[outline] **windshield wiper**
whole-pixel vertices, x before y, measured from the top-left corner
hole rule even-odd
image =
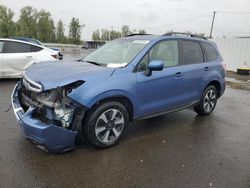
[[[87,61],[83,60],[81,61],[85,62],[99,66],[105,66],[103,64],[92,61]]]

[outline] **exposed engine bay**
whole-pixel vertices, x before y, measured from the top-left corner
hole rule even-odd
[[[52,124],[66,128],[67,129],[76,130],[80,129],[78,127],[83,116],[85,111],[83,106],[69,98],[68,95],[70,93],[75,89],[84,83],[83,81],[78,81],[68,85],[62,87],[58,87],[54,89],[40,92],[36,92],[31,90],[29,85],[27,85],[27,80],[22,81],[20,90],[19,95],[20,102],[24,110],[27,111],[31,107],[36,109],[35,114],[34,112],[33,117],[47,124]]]

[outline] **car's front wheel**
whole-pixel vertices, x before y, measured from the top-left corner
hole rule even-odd
[[[129,116],[127,110],[124,106],[124,105],[118,102],[107,102],[102,104],[98,105],[88,112],[87,116],[84,122],[84,132],[89,142],[95,146],[103,148],[109,147],[114,145],[118,143],[124,135],[129,124]]]
[[[200,100],[200,103],[196,106],[194,106],[194,111],[200,115],[209,115],[214,109],[216,105],[218,96],[217,92],[218,92],[215,86],[211,85],[204,90],[204,91],[202,96]]]

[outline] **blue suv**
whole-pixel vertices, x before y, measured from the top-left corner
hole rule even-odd
[[[106,148],[117,144],[125,134],[129,124],[135,119],[147,118],[192,107],[200,115],[209,115],[214,109],[218,99],[223,93],[225,89],[225,72],[222,62],[222,58],[215,44],[203,38],[191,35],[186,36],[167,34],[162,36],[150,35],[134,35],[114,40],[108,43],[92,53],[85,58],[75,62],[52,63],[46,62],[32,65],[26,72],[23,79],[16,86],[12,95],[12,103],[15,115],[26,137],[31,140],[40,148],[49,152],[60,153],[74,148],[76,143],[86,138],[92,144],[97,147]]]

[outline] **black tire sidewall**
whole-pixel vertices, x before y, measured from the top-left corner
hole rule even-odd
[[[125,134],[128,126],[129,124],[129,116],[127,110],[124,106],[124,105],[118,102],[108,102],[98,105],[91,110],[85,122],[87,122],[83,125],[84,127],[84,131],[87,138],[90,143],[98,147],[105,148],[110,147],[118,143]],[[96,122],[102,113],[110,109],[115,109],[119,110],[122,114],[124,118],[124,125],[123,130],[120,136],[114,141],[110,143],[104,143],[99,140],[96,136],[95,132],[95,128]]]
[[[215,86],[211,85],[209,85],[203,92],[202,96],[198,105],[196,106],[194,106],[194,108],[195,112],[199,114],[200,115],[207,115],[211,114],[216,106],[218,97],[218,92]],[[215,92],[216,96],[215,104],[213,108],[210,112],[207,112],[204,108],[204,99],[206,95],[209,90],[213,90]]]
[[[201,101],[201,107],[204,113],[205,114],[207,115],[213,112],[214,108],[216,107],[218,96],[218,92],[215,86],[211,85],[207,87],[203,93],[203,95]],[[204,103],[205,99],[204,101],[206,94],[211,90],[213,90],[215,93],[216,97],[215,104],[212,110],[209,111],[211,112],[207,112],[204,107]]]

